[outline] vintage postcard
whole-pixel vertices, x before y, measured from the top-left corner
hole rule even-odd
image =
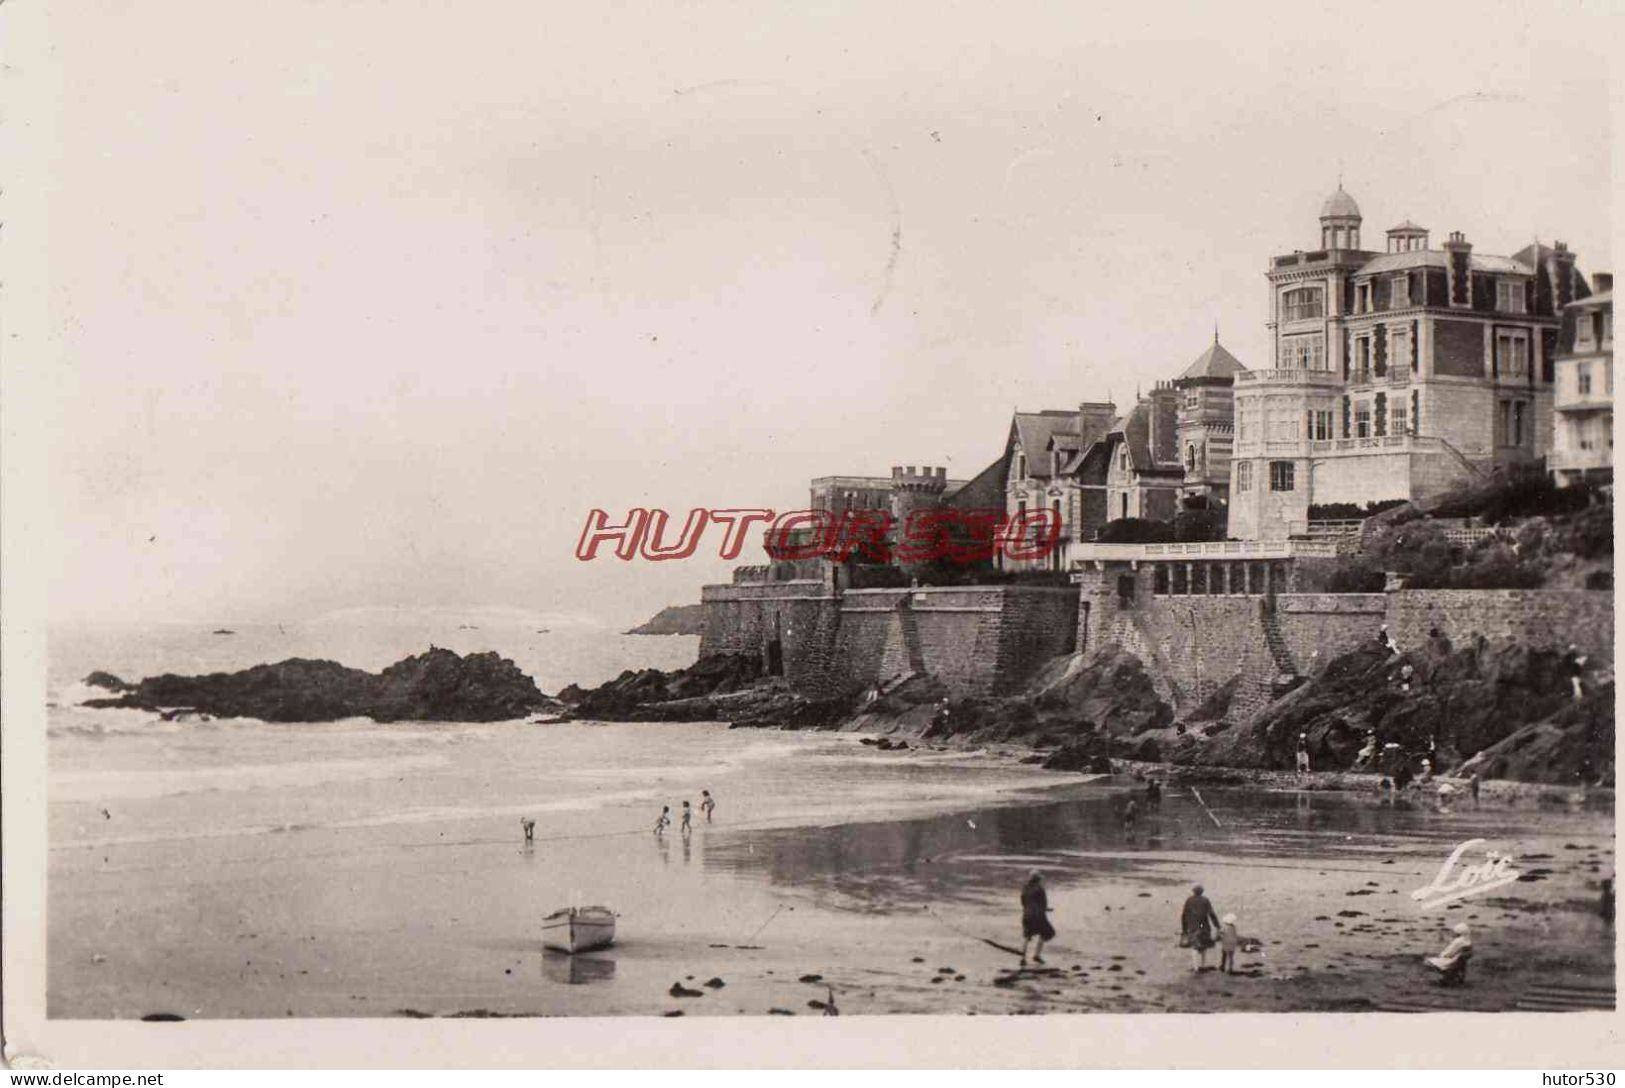
[[[5,1001],[7,1061],[57,1067],[391,1065],[1617,1065],[1613,316],[1616,17],[1599,5],[878,5],[158,2],[4,7],[19,175],[5,193]]]

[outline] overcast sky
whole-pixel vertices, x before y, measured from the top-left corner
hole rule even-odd
[[[1340,175],[1364,211],[1367,246],[1404,217],[1495,254],[1561,238],[1588,272],[1611,269],[1609,52],[1617,42],[1588,5],[1296,4],[1249,18],[1236,5],[597,3],[153,2],[56,5],[53,17],[61,100],[48,278],[58,344],[49,474],[58,545],[50,585],[53,617],[215,621],[307,618],[350,606],[501,606],[633,620],[727,575],[723,562],[580,564],[571,551],[590,507],[801,506],[815,474],[885,474],[893,463],[940,464],[967,478],[999,454],[1012,409],[1067,408],[1174,376],[1219,333],[1245,365],[1265,363],[1268,256],[1318,245],[1317,209]]]

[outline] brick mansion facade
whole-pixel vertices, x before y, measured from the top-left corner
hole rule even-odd
[[[1235,449],[1230,484],[1229,536],[1239,539],[1284,539],[1304,531],[1315,506],[1424,498],[1501,464],[1542,459],[1552,450],[1555,365],[1564,306],[1591,293],[1566,246],[1534,244],[1509,257],[1480,254],[1459,231],[1433,249],[1426,229],[1407,221],[1387,231],[1384,252],[1362,248],[1360,208],[1340,187],[1321,208],[1320,249],[1276,256],[1268,269],[1273,359],[1235,378]]]

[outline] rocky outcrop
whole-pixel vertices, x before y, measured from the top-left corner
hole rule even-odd
[[[1436,769],[1542,782],[1613,783],[1614,686],[1610,675],[1586,677],[1583,699],[1574,700],[1560,654],[1519,644],[1436,652],[1421,650],[1396,658],[1374,642],[1335,659],[1300,686],[1249,718],[1185,745],[1174,760],[1212,766],[1287,769],[1293,766],[1299,735],[1306,735],[1313,768],[1335,772],[1352,768],[1368,734],[1375,733],[1382,744],[1396,743],[1412,770],[1432,748]]]
[[[744,654],[719,654],[702,656],[693,666],[669,672],[651,669],[624,671],[619,677],[591,690],[571,685],[558,694],[572,718],[605,721],[677,721],[716,720],[725,716],[724,709],[739,715],[762,709],[762,704],[783,704],[787,710],[803,702],[779,679],[763,678],[760,658]]]
[[[432,648],[426,653],[405,659],[375,674],[323,660],[293,659],[234,672],[192,676],[165,674],[125,686],[120,697],[89,700],[83,705],[165,711],[183,708],[218,717],[243,717],[275,722],[328,721],[365,716],[378,721],[425,721],[474,722],[514,720],[558,705],[511,661],[493,653],[458,654],[449,650]]]
[[[124,692],[132,690],[132,685],[113,674],[100,670],[92,672],[83,679],[82,683],[88,686],[116,692]]]
[[[699,604],[667,606],[646,622],[624,633],[633,635],[702,635],[704,631],[704,604]]]

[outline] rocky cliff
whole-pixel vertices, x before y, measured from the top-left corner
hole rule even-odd
[[[1315,771],[1348,772],[1371,731],[1385,744],[1392,741],[1413,771],[1431,750],[1436,771],[1548,783],[1613,785],[1613,677],[1607,668],[1586,673],[1582,698],[1575,701],[1559,654],[1517,644],[1452,649],[1433,647],[1397,657],[1373,643],[1329,661],[1300,685],[1249,716],[1232,716],[1229,684],[1180,719],[1160,695],[1144,662],[1115,644],[1052,660],[1017,696],[955,699],[931,676],[907,673],[851,699],[812,701],[795,694],[779,678],[764,678],[751,655],[717,655],[676,673],[630,672],[596,690],[561,692],[575,717],[640,720],[727,720],[739,727],[840,728],[898,735],[936,743],[1026,745],[1039,752],[1046,768],[1103,771],[1114,760],[1165,762],[1201,769],[1290,770],[1300,734],[1306,734]]]
[[[699,604],[667,606],[644,623],[624,633],[635,635],[700,635],[704,633],[704,604]]]

